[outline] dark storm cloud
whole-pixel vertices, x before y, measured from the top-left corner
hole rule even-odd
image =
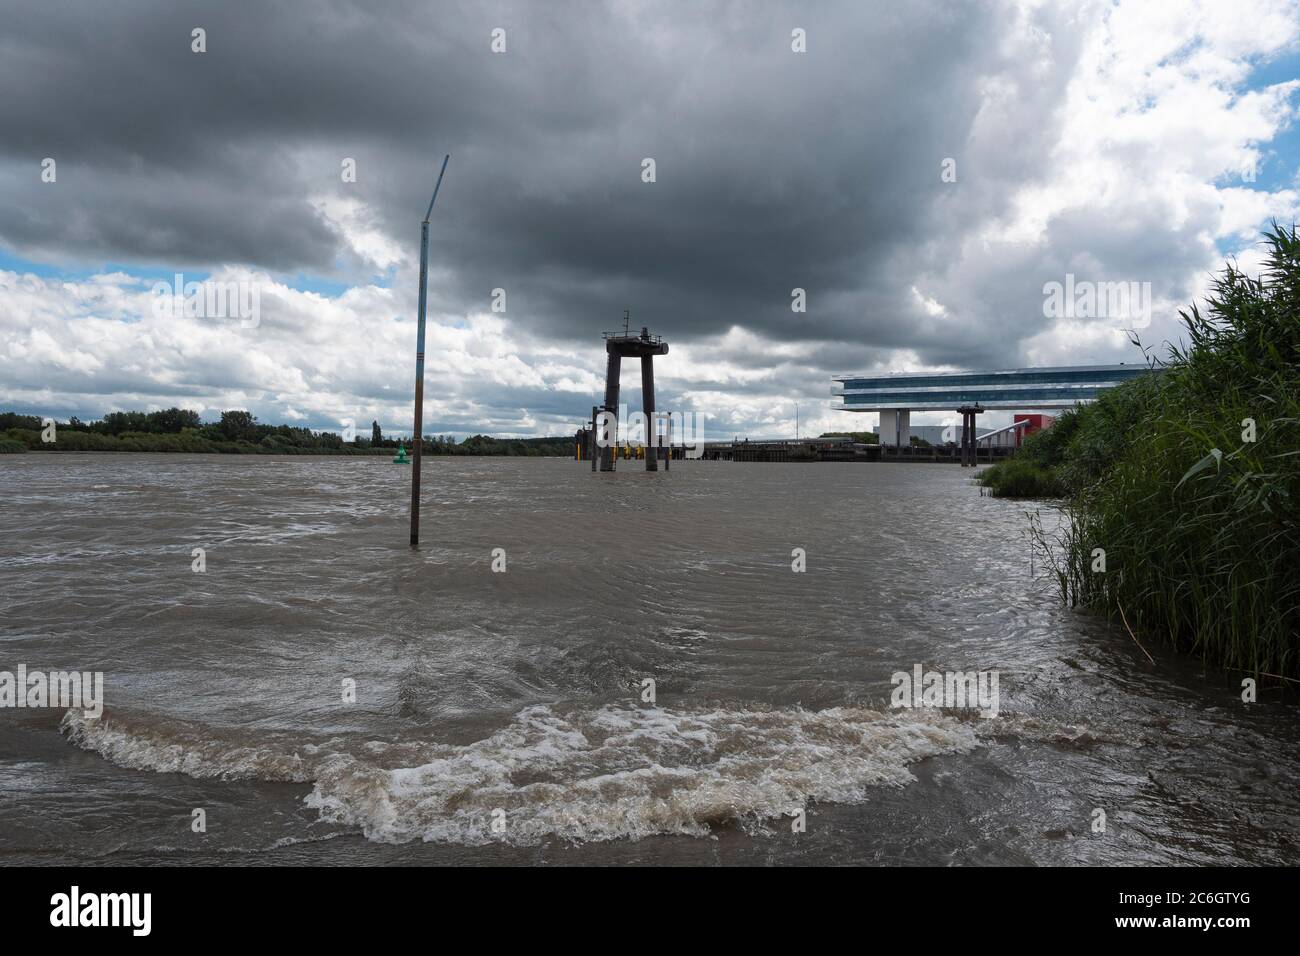
[[[0,98],[0,239],[20,255],[58,262],[162,263],[199,269],[224,262],[352,280],[368,271],[312,201],[326,195],[365,202],[382,233],[411,248],[442,152],[454,154],[432,233],[436,307],[455,314],[487,309],[492,288],[507,289],[510,320],[534,333],[581,341],[617,324],[624,308],[672,340],[720,333],[736,324],[774,339],[914,349],[933,361],[992,354],[974,308],[969,319],[927,324],[910,291],[913,273],[948,261],[944,239],[1002,211],[1012,189],[1043,173],[1040,151],[1053,135],[1052,109],[1071,68],[1070,31],[1046,20],[1038,25],[1060,67],[1043,76],[1010,61],[1002,43],[1016,13],[981,3],[889,4],[462,4],[362,3],[201,5],[170,3],[29,5],[5,15]],[[1009,83],[1023,110],[1004,125],[1008,143],[971,139],[991,75]],[[48,155],[60,162],[57,187],[38,184],[39,162]],[[960,183],[940,183],[940,161],[958,158]],[[808,290],[808,315],[789,310],[794,286]],[[790,52],[792,28],[808,31],[808,54]],[[358,183],[340,183],[342,158],[358,161]],[[193,27],[207,30],[207,54],[189,50]],[[505,28],[508,52],[490,53],[490,31]],[[641,182],[642,158],[656,159],[657,183]]]

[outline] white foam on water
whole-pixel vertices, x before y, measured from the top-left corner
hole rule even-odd
[[[663,834],[709,836],[716,826],[734,824],[754,829],[816,801],[851,803],[863,801],[871,787],[904,785],[914,780],[908,765],[934,755],[968,752],[980,744],[970,724],[933,711],[880,711],[847,707],[816,711],[764,708],[681,710],[610,705],[592,710],[530,706],[490,737],[467,745],[330,741],[286,750],[269,745],[238,745],[171,722],[142,730],[107,715],[97,721],[69,711],[62,728],[74,742],[123,766],[213,778],[250,778],[314,783],[306,802],[327,821],[356,827],[373,841],[398,843],[416,840],[482,844],[500,841],[529,846],[550,838],[577,841],[634,839]],[[503,831],[493,832],[494,816],[505,823]]]
[[[200,730],[179,721],[155,722],[140,718],[126,718],[106,712],[99,718],[87,717],[80,710],[68,710],[61,721],[60,731],[81,748],[98,753],[120,767],[159,772],[178,772],[197,778],[244,779],[308,783],[313,779],[307,762],[299,753],[285,753],[264,746],[240,746],[220,737],[208,737]]]

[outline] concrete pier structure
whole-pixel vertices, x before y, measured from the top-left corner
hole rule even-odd
[[[977,448],[976,416],[985,410],[977,404],[960,406],[957,410],[962,416],[961,449],[961,467],[974,467],[978,465]]]
[[[639,335],[631,334],[627,327],[628,313],[625,312],[625,327],[622,333],[605,333],[607,367],[604,406],[606,415],[616,416],[619,405],[621,362],[624,357],[641,359],[643,407],[647,422],[655,422],[655,407],[653,361],[654,356],[668,354],[669,346],[658,336],[652,336],[644,326]],[[608,446],[601,449],[599,471],[614,471],[614,449]],[[652,451],[645,455],[646,471],[658,471],[657,455]],[[617,419],[612,424],[612,433],[617,436]],[[646,435],[647,445],[652,444],[652,436]]]
[[[910,409],[884,409],[880,411],[879,442],[883,445],[907,447],[911,444],[910,423]]]

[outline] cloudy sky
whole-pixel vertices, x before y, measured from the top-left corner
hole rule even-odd
[[[599,396],[605,367],[600,332],[622,326],[623,309],[672,344],[656,368],[660,408],[703,412],[713,435],[792,435],[797,402],[804,432],[874,427],[875,417],[831,410],[832,374],[1142,360],[1114,318],[1044,317],[1044,283],[1065,280],[1150,283],[1153,310],[1141,337],[1154,346],[1177,334],[1177,309],[1196,297],[1227,255],[1251,264],[1259,231],[1272,218],[1294,222],[1300,197],[1300,10],[1291,2],[701,2],[324,2],[3,2],[0,12],[0,409],[60,417],[183,405],[213,419],[224,408],[247,408],[264,420],[337,430],[345,418],[410,433],[420,224],[443,154],[452,156],[431,224],[426,430],[435,434],[570,435]],[[154,285],[183,281],[245,281],[259,296],[256,322],[159,310]],[[625,368],[625,399],[640,403],[636,365]],[[806,313],[792,310],[792,289],[806,290]]]

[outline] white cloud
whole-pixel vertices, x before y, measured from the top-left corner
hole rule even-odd
[[[662,409],[668,403],[707,412],[719,432],[762,436],[793,433],[796,401],[803,431],[859,429],[863,418],[829,411],[830,374],[927,368],[921,341],[951,339],[958,347],[994,341],[1013,365],[1139,360],[1123,333],[1102,322],[1044,320],[1041,311],[1043,283],[1071,271],[1090,279],[1151,281],[1156,293],[1156,319],[1142,337],[1154,343],[1177,334],[1175,311],[1201,292],[1227,249],[1253,264],[1258,231],[1271,218],[1300,219],[1300,192],[1293,183],[1269,192],[1243,179],[1242,171],[1279,162],[1268,145],[1295,121],[1300,79],[1250,90],[1251,71],[1271,58],[1296,52],[1300,21],[1295,2],[1123,2],[1054,6],[1020,2],[998,49],[1000,69],[971,79],[980,97],[967,142],[943,146],[957,158],[958,183],[933,185],[948,190],[934,212],[933,239],[898,259],[903,295],[896,340],[867,351],[858,342],[822,342],[811,315],[807,340],[778,342],[746,327],[743,316],[724,334],[678,341],[657,367]],[[182,405],[212,415],[224,408],[251,407],[265,419],[334,427],[340,419],[379,420],[388,432],[409,429],[413,372],[415,291],[414,248],[387,235],[374,211],[359,199],[321,194],[312,205],[359,263],[391,277],[391,288],[359,283],[334,296],[305,291],[274,277],[217,265],[213,277],[259,281],[262,318],[255,329],[216,319],[159,318],[151,312],[148,282],[117,271],[66,282],[0,271],[0,407],[82,414]],[[510,313],[456,312],[432,299],[427,348],[427,423],[433,432],[564,433],[584,419],[604,384],[600,340],[575,345],[532,335],[515,298]],[[434,266],[430,293],[450,285]],[[624,394],[636,391],[635,367],[628,367]]]

